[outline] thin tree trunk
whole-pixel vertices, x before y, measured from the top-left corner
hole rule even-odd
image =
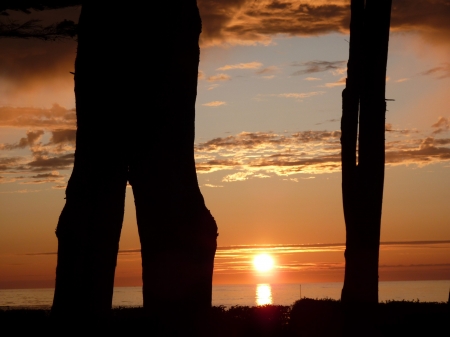
[[[385,88],[391,5],[392,0],[352,0],[352,11],[350,33],[350,55],[349,59],[347,85],[343,93],[342,140],[342,180],[343,202],[346,227],[346,264],[344,286],[342,292],[342,301],[347,302],[378,303],[378,266],[385,159],[384,139],[385,135]],[[356,145],[357,123],[358,119],[357,108],[359,102],[359,141]]]

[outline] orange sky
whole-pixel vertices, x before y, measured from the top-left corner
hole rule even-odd
[[[203,25],[196,119],[196,155],[199,183],[207,205],[218,223],[219,233],[214,280],[215,284],[270,282],[306,283],[343,280],[345,230],[341,201],[339,122],[341,114],[341,94],[348,50],[348,1],[213,1],[203,0],[199,2]],[[450,82],[450,6],[448,1],[394,0],[388,67],[387,98],[396,99],[388,104],[386,142],[387,160],[381,237],[383,242],[398,242],[381,246],[379,280],[450,279],[450,162],[450,99],[448,90]],[[64,204],[64,190],[72,167],[75,136],[75,117],[72,72],[76,49],[76,41],[47,42],[43,41],[0,39],[0,288],[53,287],[57,243],[54,232],[59,214]],[[131,189],[128,189],[116,281],[116,285],[140,285],[139,244]],[[255,273],[250,262],[257,251],[272,252],[277,264],[274,271],[266,275]],[[30,14],[13,14],[20,20],[33,17],[50,21],[62,18],[77,19],[79,8]],[[313,249],[299,248],[319,244]]]

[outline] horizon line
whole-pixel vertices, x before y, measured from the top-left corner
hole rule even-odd
[[[238,249],[246,249],[269,248],[285,248],[289,247],[310,248],[337,247],[345,247],[346,243],[310,243],[308,244],[266,244],[244,245],[237,245],[221,246],[217,247],[217,251],[221,250]],[[380,242],[380,246],[405,245],[427,245],[446,244],[450,244],[450,240],[421,240],[419,241],[384,241]],[[17,255],[35,256],[50,255],[57,255],[57,252],[37,252],[39,253],[34,253],[14,254]],[[118,254],[137,253],[141,252],[140,248],[135,249],[129,249],[119,250]]]

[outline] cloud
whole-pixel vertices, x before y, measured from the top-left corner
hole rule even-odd
[[[450,122],[448,118],[443,117],[439,117],[438,121],[431,126],[436,129],[433,132],[433,134],[437,134],[449,131],[450,129]]]
[[[448,44],[450,41],[450,22],[448,19],[450,16],[450,7],[447,0],[417,0],[413,1],[405,0],[397,0],[393,2],[391,24],[394,31],[401,31],[406,32],[410,31],[420,33],[426,41],[439,44],[444,43]]]
[[[340,131],[325,131],[301,131],[293,133],[278,134],[271,132],[243,132],[239,134],[215,138],[208,141],[196,144],[195,151],[197,172],[201,174],[221,171],[225,174],[220,178],[224,182],[244,181],[248,179],[279,176],[284,177],[299,174],[321,174],[341,171],[341,158]],[[450,161],[450,138],[435,138],[435,131],[426,136],[416,130],[396,129],[387,124],[386,142],[386,165],[416,165],[420,167],[429,164]],[[448,122],[445,118],[441,118],[433,126],[436,130],[446,127]],[[337,122],[336,118],[330,122]]]
[[[223,101],[213,101],[211,102],[210,102],[202,104],[204,106],[213,107],[222,106],[220,105],[224,105],[227,103]]]
[[[339,146],[340,132],[316,131],[305,131],[292,134],[288,136],[267,132],[244,132],[237,135],[214,139],[196,145],[197,169],[199,173],[206,173],[233,169],[238,170],[242,173],[237,172],[231,173],[224,178],[225,182],[240,181],[250,178],[262,178],[275,175],[283,176],[303,172],[321,171],[321,168],[326,169],[330,167],[337,170],[340,165]]]
[[[50,140],[50,144],[54,144],[69,143],[75,143],[76,137],[76,130],[72,129],[64,129],[60,130],[51,130],[52,136]]]
[[[347,62],[345,61],[320,61],[311,61],[299,63],[293,63],[292,65],[296,67],[302,67],[305,69],[298,70],[291,75],[295,76],[308,74],[321,72],[328,71],[336,71],[339,73],[341,73],[342,66]]]
[[[345,243],[314,243],[312,244],[290,244],[268,245],[239,245],[218,247],[216,252],[215,263],[215,272],[224,273],[232,273],[245,272],[251,270],[252,257],[258,254],[263,253],[269,254],[277,260],[277,270],[286,272],[322,270],[341,270],[345,267],[343,262],[335,263],[310,262],[304,263],[298,261],[299,254],[324,253],[337,253],[341,254],[345,249]],[[401,252],[411,249],[439,249],[448,250],[450,247],[450,241],[422,241],[388,242],[381,242],[380,246],[380,250],[397,250]],[[450,264],[416,264],[412,265],[422,267],[439,265],[446,266]],[[410,267],[411,265],[381,265],[381,267]]]
[[[36,130],[38,131],[28,131],[26,137],[20,139],[18,143],[12,144],[0,144],[0,150],[11,150],[20,148],[31,147],[41,138],[45,131],[41,130]]]
[[[14,96],[27,94],[39,88],[46,87],[50,90],[57,90],[61,88],[68,89],[73,88],[73,76],[69,73],[74,71],[74,63],[76,52],[76,41],[63,41],[56,43],[51,43],[32,39],[28,40],[4,39],[0,39],[0,69],[0,84],[1,82],[0,94],[7,96]]]
[[[208,90],[212,90],[218,87],[220,85],[218,84],[212,84],[206,89]]]
[[[68,154],[64,154],[59,156],[51,157],[38,157],[31,161],[27,163],[27,166],[31,167],[33,171],[43,171],[54,170],[58,169],[62,170],[70,168],[73,164],[74,160],[74,156],[72,152]]]
[[[350,18],[350,8],[348,0],[291,0],[287,1],[273,0],[221,0],[197,0],[202,20],[202,33],[200,37],[202,45],[211,45],[224,43],[231,44],[241,44],[270,43],[272,37],[281,34],[289,36],[314,36],[332,33],[348,33]],[[392,31],[415,32],[420,34],[428,41],[439,43],[448,43],[450,34],[450,11],[447,0],[397,0],[393,2],[391,25]],[[77,21],[79,11],[72,9],[69,11],[53,11],[53,22],[58,22],[66,19]],[[56,53],[51,51],[47,57],[51,58]],[[54,43],[54,48],[57,53],[59,46]],[[55,68],[57,63],[51,62]]]
[[[322,91],[317,92],[299,93],[287,93],[277,94],[273,96],[288,98],[294,98],[298,99],[307,98],[314,96],[321,95],[325,92]]]
[[[228,182],[239,181],[243,181],[248,179],[248,176],[250,176],[253,174],[250,172],[238,172],[233,174],[225,176],[222,180],[222,182]]]
[[[20,189],[22,190],[8,191],[1,191],[0,194],[19,194],[32,193],[41,192],[41,190],[34,190],[24,189]]]
[[[203,24],[202,44],[235,43],[249,44],[270,42],[271,36],[278,34],[305,36],[323,34],[343,30],[345,23],[349,22],[349,12],[348,5],[343,1],[320,1],[311,6],[309,1],[295,1],[285,2],[264,0],[260,1],[244,0],[213,1],[208,0],[200,0],[198,2]]]
[[[317,81],[322,80],[320,78],[310,77],[306,77],[308,78],[304,78],[304,80],[309,81]]]
[[[231,77],[229,75],[225,74],[218,74],[216,75],[210,76],[206,79],[210,82],[223,81],[227,81],[231,79]]]
[[[438,78],[439,79],[449,78],[450,76],[450,63],[447,63],[441,66],[435,67],[421,73],[419,74],[427,76],[428,75],[432,75]]]
[[[316,1],[300,0],[281,1],[265,0],[256,1],[250,0],[229,0],[223,1],[199,0],[198,3],[203,23],[202,44],[207,45],[224,43],[237,44],[270,43],[272,37],[281,34],[289,36],[314,36],[332,33],[348,33],[350,18],[349,0],[320,0]],[[392,31],[411,32],[416,32],[420,34],[428,41],[439,43],[449,43],[450,29],[450,9],[447,0],[397,0],[393,2],[391,25]]]
[[[252,62],[248,63],[242,63],[230,65],[226,65],[218,68],[215,70],[220,71],[225,71],[235,69],[257,69],[261,67],[262,67],[263,64],[259,62]]]
[[[22,128],[39,128],[62,129],[68,129],[66,128],[75,129],[76,127],[76,114],[74,109],[67,109],[55,103],[50,109],[23,107],[0,107],[0,126]]]
[[[267,74],[271,74],[278,71],[279,70],[278,67],[274,66],[270,66],[263,69],[256,71],[256,74],[261,75]],[[265,77],[267,77],[266,75]]]
[[[407,78],[401,78],[403,79],[399,79],[394,82],[399,83],[405,82],[411,79]]]
[[[15,165],[20,161],[20,157],[0,157],[0,171],[5,171],[9,170],[11,166]]]
[[[333,87],[346,85],[346,77],[343,77],[338,80],[339,81],[328,83],[324,84],[326,85],[320,86],[321,87],[333,88]]]
[[[331,123],[340,122],[340,119],[331,119],[321,122],[315,124],[315,125],[319,125],[327,123]]]
[[[216,188],[220,188],[225,186],[220,185],[208,184],[204,184],[205,187]]]
[[[58,171],[53,171],[52,173],[48,173],[38,174],[28,178],[33,180],[29,180],[22,182],[20,183],[22,184],[35,184],[54,183],[58,183],[60,184],[64,182],[65,175],[60,175]],[[57,190],[60,186],[56,186]]]

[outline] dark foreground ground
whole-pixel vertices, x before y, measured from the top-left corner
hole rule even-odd
[[[210,316],[205,319],[202,335],[219,337],[250,336],[380,336],[450,336],[450,305],[444,303],[394,302],[382,303],[375,307],[346,307],[339,301],[325,299],[321,300],[303,299],[290,306],[281,306],[271,305],[259,307],[244,307],[238,306],[227,309],[223,307],[213,307]],[[104,336],[143,334],[150,336],[195,335],[182,333],[184,323],[178,317],[183,310],[177,310],[176,316],[167,311],[165,326],[156,328],[157,323],[140,308],[119,308],[113,310],[111,316],[103,319],[89,320],[81,313],[70,319],[63,321],[54,319],[47,310],[16,309],[0,310],[0,335],[69,335],[74,332],[90,335],[96,330]],[[189,311],[189,304],[184,310]]]

